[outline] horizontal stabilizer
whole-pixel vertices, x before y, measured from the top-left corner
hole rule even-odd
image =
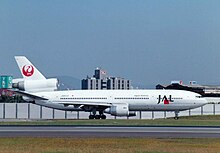
[[[35,95],[28,93],[20,91],[14,91],[15,93],[21,95],[21,96],[25,96],[34,100],[47,100],[49,99],[45,98]]]

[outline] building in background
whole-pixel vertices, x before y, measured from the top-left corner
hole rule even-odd
[[[127,90],[131,89],[131,81],[120,77],[110,77],[108,76],[106,71],[105,70],[100,68],[96,68],[95,71],[95,73],[92,78],[91,76],[90,78],[88,75],[86,79],[82,79],[81,84],[81,89],[86,90]]]
[[[156,87],[156,89],[170,89],[185,90],[195,92],[200,94],[205,97],[220,97],[220,86],[218,85],[200,85],[196,83],[198,82],[194,81],[190,81],[189,84],[183,84],[183,82],[181,81],[171,81],[171,84],[167,85],[158,84]]]

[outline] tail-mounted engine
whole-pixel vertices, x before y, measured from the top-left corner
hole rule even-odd
[[[31,92],[39,92],[50,91],[54,91],[58,89],[58,79],[54,78],[50,78],[52,79],[34,80],[26,80],[20,81],[16,83],[13,83],[12,87],[15,88],[16,88],[20,90]]]

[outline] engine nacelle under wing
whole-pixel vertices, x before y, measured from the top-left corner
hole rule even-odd
[[[21,81],[17,83],[15,83],[13,84],[13,88],[17,88],[17,89],[30,92],[37,92],[50,91],[54,91],[58,89],[58,79],[54,78],[50,78],[52,79],[40,80],[27,80]]]
[[[134,111],[129,111],[129,108],[127,103],[122,103],[120,104],[114,104],[109,108],[108,108],[103,112],[110,114],[114,116],[136,116],[136,112]]]

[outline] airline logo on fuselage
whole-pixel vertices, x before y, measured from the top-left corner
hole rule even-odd
[[[31,65],[24,65],[22,69],[22,73],[26,76],[28,77],[33,75],[34,71],[34,67]]]
[[[172,99],[172,94],[171,96],[170,94],[168,99],[166,95],[163,96],[163,98],[160,94],[158,98],[158,103],[156,104],[160,104],[162,102],[165,104],[163,105],[171,104],[169,103],[174,102]]]

